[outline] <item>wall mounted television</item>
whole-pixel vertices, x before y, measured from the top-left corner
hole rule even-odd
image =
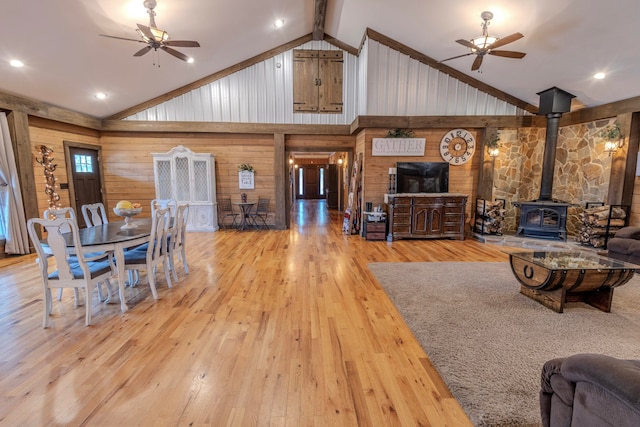
[[[449,171],[449,163],[445,162],[398,162],[396,165],[396,193],[444,193],[448,192]]]

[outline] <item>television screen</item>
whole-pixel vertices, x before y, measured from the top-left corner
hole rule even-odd
[[[398,162],[396,165],[396,193],[444,193],[448,192],[449,167],[449,163],[445,162]]]

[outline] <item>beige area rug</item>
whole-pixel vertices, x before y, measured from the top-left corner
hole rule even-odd
[[[640,275],[614,291],[612,313],[605,313],[581,303],[568,304],[562,314],[550,310],[519,293],[519,286],[507,263],[455,262],[435,262],[431,263],[373,263],[368,266],[399,311],[452,392],[476,426],[540,426],[539,400],[540,372],[544,361],[577,353],[600,353],[623,358],[640,359]]]

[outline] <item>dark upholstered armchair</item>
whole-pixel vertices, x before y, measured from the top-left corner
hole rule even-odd
[[[554,359],[545,363],[542,370],[540,398],[542,421],[544,427],[574,426],[583,427],[607,426],[624,427],[640,426],[640,360],[623,360],[603,355],[593,354],[577,354],[569,357]]]

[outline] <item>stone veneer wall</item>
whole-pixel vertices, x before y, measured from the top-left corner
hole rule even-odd
[[[610,119],[585,124],[563,127],[559,130],[552,195],[554,199],[577,205],[569,208],[567,222],[568,235],[575,236],[580,227],[578,215],[584,207],[586,202],[606,202],[611,169],[611,157],[603,151],[604,143],[601,137],[597,136],[601,129],[613,123],[616,119]],[[536,200],[539,196],[544,150],[546,128],[524,128],[520,129],[503,129],[499,132],[500,138],[500,154],[494,161],[493,198],[506,200],[506,210],[504,232],[515,233],[519,222],[519,209],[514,206],[512,202]]]

